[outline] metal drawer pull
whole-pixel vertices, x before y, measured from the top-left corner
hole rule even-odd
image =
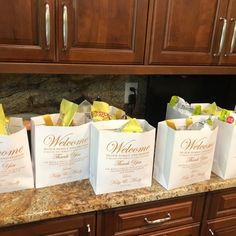
[[[171,220],[171,216],[169,212],[167,215],[167,217],[155,220],[152,221],[148,220],[145,216],[144,220],[147,222],[145,223],[152,224],[158,224],[163,223],[167,221]]]
[[[213,236],[215,235],[213,231],[210,229],[209,230],[209,231],[211,234]]]
[[[222,21],[223,21],[222,33],[221,34],[220,44],[219,48],[218,53],[214,53],[213,56],[219,56],[221,53],[224,45],[226,32],[227,24],[227,19],[222,17],[221,16],[219,20]]]
[[[87,232],[90,233],[91,231],[90,224],[85,225],[87,226]]]
[[[63,45],[65,50],[67,49],[68,33],[68,15],[67,6],[64,5],[63,8]]]
[[[50,46],[50,10],[48,2],[45,6],[45,32],[46,40],[46,44],[47,50]]]
[[[233,52],[235,46],[236,38],[236,19],[235,18],[231,18],[231,22],[235,21],[234,22],[234,29],[231,43],[230,52],[230,53],[234,53]]]

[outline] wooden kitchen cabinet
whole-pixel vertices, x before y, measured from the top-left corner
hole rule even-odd
[[[55,1],[53,0],[13,0],[0,0],[0,61],[22,61],[26,62],[53,61],[55,58],[55,28],[54,24],[55,14]]]
[[[148,9],[148,0],[58,0],[58,60],[63,62],[86,63],[117,64],[143,64],[146,33],[146,29]]]
[[[8,1],[0,0],[0,61],[48,62],[49,61],[69,63],[128,64],[143,64],[148,10],[148,0],[24,0],[10,0]]]
[[[197,74],[235,74],[236,68],[236,0],[105,0],[12,0],[6,1],[0,0],[0,73],[21,73],[72,74],[117,74]]]
[[[235,236],[236,234],[236,193],[235,189],[231,189],[227,190],[223,190],[211,193],[209,193],[205,210],[205,219],[203,219],[202,236],[214,235],[217,236]]]
[[[100,225],[98,232],[103,236],[109,236],[116,235],[123,236],[142,235],[146,236],[153,235],[167,235],[172,236],[174,235],[185,236],[189,235],[198,236],[200,232],[200,224],[203,211],[205,195],[195,195],[186,197],[149,203],[125,208],[109,210],[98,213],[98,225]]]
[[[235,23],[236,13],[236,0],[194,0],[190,1],[186,0],[151,0],[152,10],[149,17],[151,20],[150,38],[149,53],[147,58],[148,64],[197,65],[207,65],[236,64],[234,39],[236,35]]]
[[[227,16],[227,30],[226,34],[225,45],[223,53],[221,57],[220,58],[220,64],[223,65],[236,65],[236,0],[230,0],[229,2]]]
[[[26,224],[4,228],[0,228],[0,236],[18,236],[22,235],[27,236],[94,236],[96,231],[95,226],[96,228],[96,213],[86,213],[88,214],[83,214],[75,216],[71,216],[50,220],[46,220],[38,222]]]
[[[192,225],[183,227],[182,227],[166,230],[161,231],[157,232],[153,232],[145,234],[142,234],[142,236],[199,236],[199,224]]]
[[[236,234],[236,227],[235,223],[236,221],[236,217],[229,217],[229,218],[214,220],[208,223],[207,225],[208,229],[206,231],[204,235],[208,236],[235,236]]]

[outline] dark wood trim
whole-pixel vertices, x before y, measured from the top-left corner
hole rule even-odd
[[[47,63],[10,63],[0,62],[0,73],[12,74],[16,73],[45,74],[151,74],[165,75],[180,74],[184,75],[191,74],[236,74],[236,66],[163,66],[131,65],[109,65],[87,64],[69,64]]]
[[[149,2],[148,17],[147,26],[146,39],[144,60],[144,64],[147,65],[148,65],[150,51],[150,47],[151,37],[153,36],[152,33],[153,18],[154,4],[154,0],[150,0]]]
[[[207,231],[207,221],[209,213],[209,209],[212,201],[212,192],[208,192],[210,193],[206,193],[204,210],[203,212],[201,224],[201,231],[200,235],[203,236],[205,236]]]

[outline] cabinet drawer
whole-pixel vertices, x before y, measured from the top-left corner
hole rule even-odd
[[[129,230],[134,228],[143,229],[152,227],[156,227],[159,229],[187,224],[200,221],[202,211],[203,207],[203,203],[204,197],[190,197],[184,199],[165,201],[164,203],[154,204],[148,207],[144,207],[131,210],[123,211],[117,211],[115,215],[116,228],[116,232]]]
[[[236,216],[231,216],[229,217],[225,217],[219,218],[215,220],[209,220],[207,224],[206,234],[204,235],[210,235],[225,236],[235,236],[236,234]],[[211,232],[212,232],[212,234],[208,233]]]
[[[182,227],[174,228],[171,229],[153,232],[146,234],[142,234],[142,236],[174,236],[178,235],[179,236],[199,236],[199,232],[200,228],[199,224],[193,224],[195,225],[190,225]]]
[[[0,236],[21,236],[19,235],[28,236],[84,236],[95,236],[96,232],[95,226],[96,226],[96,213],[86,213],[80,215],[58,218],[31,223],[19,225],[8,227],[4,227],[0,229]]]
[[[234,188],[233,190],[229,190],[213,194],[212,196],[210,208],[209,213],[209,219],[220,217],[227,216],[234,214],[236,214],[236,191]]]

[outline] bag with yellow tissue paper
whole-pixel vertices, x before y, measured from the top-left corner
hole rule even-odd
[[[3,109],[2,104],[0,104],[0,121],[1,119],[0,150],[0,193],[16,191],[20,190],[29,189],[34,187],[33,174],[31,159],[27,134],[26,128],[24,127],[22,118],[10,117],[6,118]]]
[[[31,139],[32,153],[34,165],[35,177],[35,187],[38,188],[54,185],[76,181],[88,178],[89,176],[89,150],[90,128],[90,124],[87,120],[85,114],[77,112],[78,108],[78,105],[67,100],[63,99],[60,106],[60,113],[54,114],[47,114],[31,118],[31,125],[32,129],[31,134]]]
[[[152,175],[153,161],[155,137],[155,128],[150,125],[146,120],[132,119],[130,120],[112,120],[96,122],[91,122],[90,163],[90,182],[96,194],[120,191],[131,189],[146,187],[150,187],[152,182]]]
[[[209,116],[192,116],[191,119],[187,118],[168,120],[162,121],[158,123],[156,143],[153,177],[164,187],[168,190],[188,185],[210,179],[215,148],[218,128],[217,123],[217,119],[213,118],[209,118]]]

